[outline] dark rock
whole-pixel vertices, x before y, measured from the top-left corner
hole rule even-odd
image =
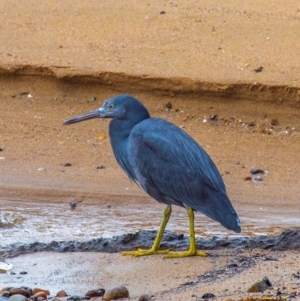
[[[22,271],[18,274],[22,275],[26,275],[28,273],[26,271]]]
[[[104,238],[92,239],[88,241],[53,241],[49,243],[38,242],[25,244],[23,243],[16,243],[5,246],[0,246],[0,252],[5,258],[18,256],[22,254],[45,251],[66,252],[80,252],[84,251],[95,252],[104,252],[113,253],[133,250],[139,248],[151,248],[157,232],[152,230],[144,230],[131,234],[126,234],[109,238]],[[300,228],[296,229],[290,229],[286,230],[281,234],[277,236],[267,236],[247,237],[241,236],[228,238],[224,237],[198,238],[196,240],[198,250],[213,250],[225,248],[251,249],[255,248],[262,249],[268,249],[281,251],[286,250],[300,250]],[[162,243],[167,249],[182,250],[187,250],[189,246],[189,237],[177,234],[169,231],[165,231]]]
[[[202,297],[202,299],[211,299],[215,298],[215,295],[211,293],[205,293]]]
[[[260,169],[258,169],[254,168],[250,170],[250,173],[253,175],[260,174],[264,174],[264,170]]]
[[[73,166],[72,165],[71,163],[66,163],[62,166],[69,167]]]
[[[258,73],[263,71],[263,67],[262,66],[255,69],[253,70]]]
[[[209,119],[212,121],[214,121],[218,120],[218,115],[216,114],[214,115],[210,115]]]
[[[98,165],[96,169],[105,169],[105,166],[103,165],[99,166]]]
[[[170,102],[169,101],[166,105],[167,110],[168,109],[172,109],[172,103]]]

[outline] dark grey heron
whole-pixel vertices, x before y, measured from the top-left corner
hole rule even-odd
[[[119,95],[108,100],[99,108],[91,112],[74,117],[65,121],[65,125],[71,124],[94,118],[112,118],[109,127],[109,134],[113,151],[118,163],[131,180],[139,185],[152,197],[159,202],[167,205],[160,228],[151,249],[147,250],[139,249],[135,251],[123,252],[123,255],[141,256],[155,254],[166,254],[166,257],[207,256],[205,252],[197,251],[196,246],[194,228],[194,211],[200,212],[218,222],[226,228],[238,233],[241,231],[239,218],[227,195],[225,185],[219,172],[212,160],[204,150],[191,136],[175,125],[163,119],[151,117],[143,104],[134,97],[127,95]],[[171,215],[172,205],[177,205],[186,209],[189,220],[190,246],[188,251],[178,252],[159,249],[164,230]]]

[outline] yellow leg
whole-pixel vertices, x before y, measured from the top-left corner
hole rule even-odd
[[[194,227],[194,210],[188,207],[186,208],[189,219],[189,223],[190,241],[190,246],[188,251],[180,251],[174,252],[176,251],[168,252],[165,258],[179,258],[193,256],[201,256],[205,257],[209,255],[205,252],[197,251],[196,246],[195,236]]]
[[[137,251],[126,251],[121,253],[122,255],[141,256],[157,254],[166,254],[170,251],[166,250],[159,250],[160,245],[163,234],[166,226],[168,222],[171,215],[172,210],[171,205],[168,205],[165,210],[163,216],[163,220],[160,226],[159,230],[152,246],[151,249],[146,250],[142,249],[138,249]]]

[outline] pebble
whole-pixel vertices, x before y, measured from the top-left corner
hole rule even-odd
[[[269,277],[264,277],[263,280],[257,282],[253,284],[248,288],[247,292],[259,292],[263,293],[266,289],[268,289],[272,287],[272,285],[268,278]]]
[[[254,182],[258,182],[263,181],[263,178],[259,176],[254,176],[256,177],[252,177],[252,181]]]
[[[66,297],[69,295],[64,291],[66,290],[59,290],[61,291],[57,292],[56,296],[59,297]]]
[[[264,170],[255,168],[254,168],[250,170],[250,173],[253,175],[260,174],[264,174]]]
[[[215,298],[215,295],[211,293],[205,293],[202,297],[202,299],[211,299]]]
[[[41,291],[42,292],[39,292],[33,295],[38,299],[42,298],[40,299],[46,299],[47,301],[47,294],[46,293]]]
[[[114,287],[106,291],[106,292],[103,297],[103,300],[110,301],[110,300],[114,300],[122,298],[127,298],[129,297],[129,293],[126,287],[125,287],[121,285]]]
[[[38,288],[34,288],[33,287],[32,292],[34,295],[40,292],[44,292],[46,295],[50,295],[50,291],[45,289]]]
[[[30,292],[28,290],[21,288],[13,288],[9,291],[11,296],[17,294],[23,295],[24,296],[28,298],[30,297]]]
[[[12,295],[8,300],[9,301],[27,301],[28,299],[24,296],[20,294],[14,294],[16,295]]]
[[[151,300],[151,297],[150,296],[146,294],[142,294],[139,298],[138,301],[147,301]]]
[[[105,293],[105,289],[101,288],[99,289],[94,290],[90,290],[84,295],[87,297],[93,298],[94,297],[102,297]]]

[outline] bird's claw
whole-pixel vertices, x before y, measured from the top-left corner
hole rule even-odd
[[[181,258],[194,256],[198,256],[205,257],[209,256],[209,254],[205,252],[199,251],[193,251],[187,250],[189,251],[174,251],[168,252],[164,258]]]
[[[124,256],[132,256],[136,257],[143,256],[151,255],[162,254],[168,254],[169,252],[169,250],[163,250],[143,249],[139,249],[135,251],[125,251],[120,253]]]

